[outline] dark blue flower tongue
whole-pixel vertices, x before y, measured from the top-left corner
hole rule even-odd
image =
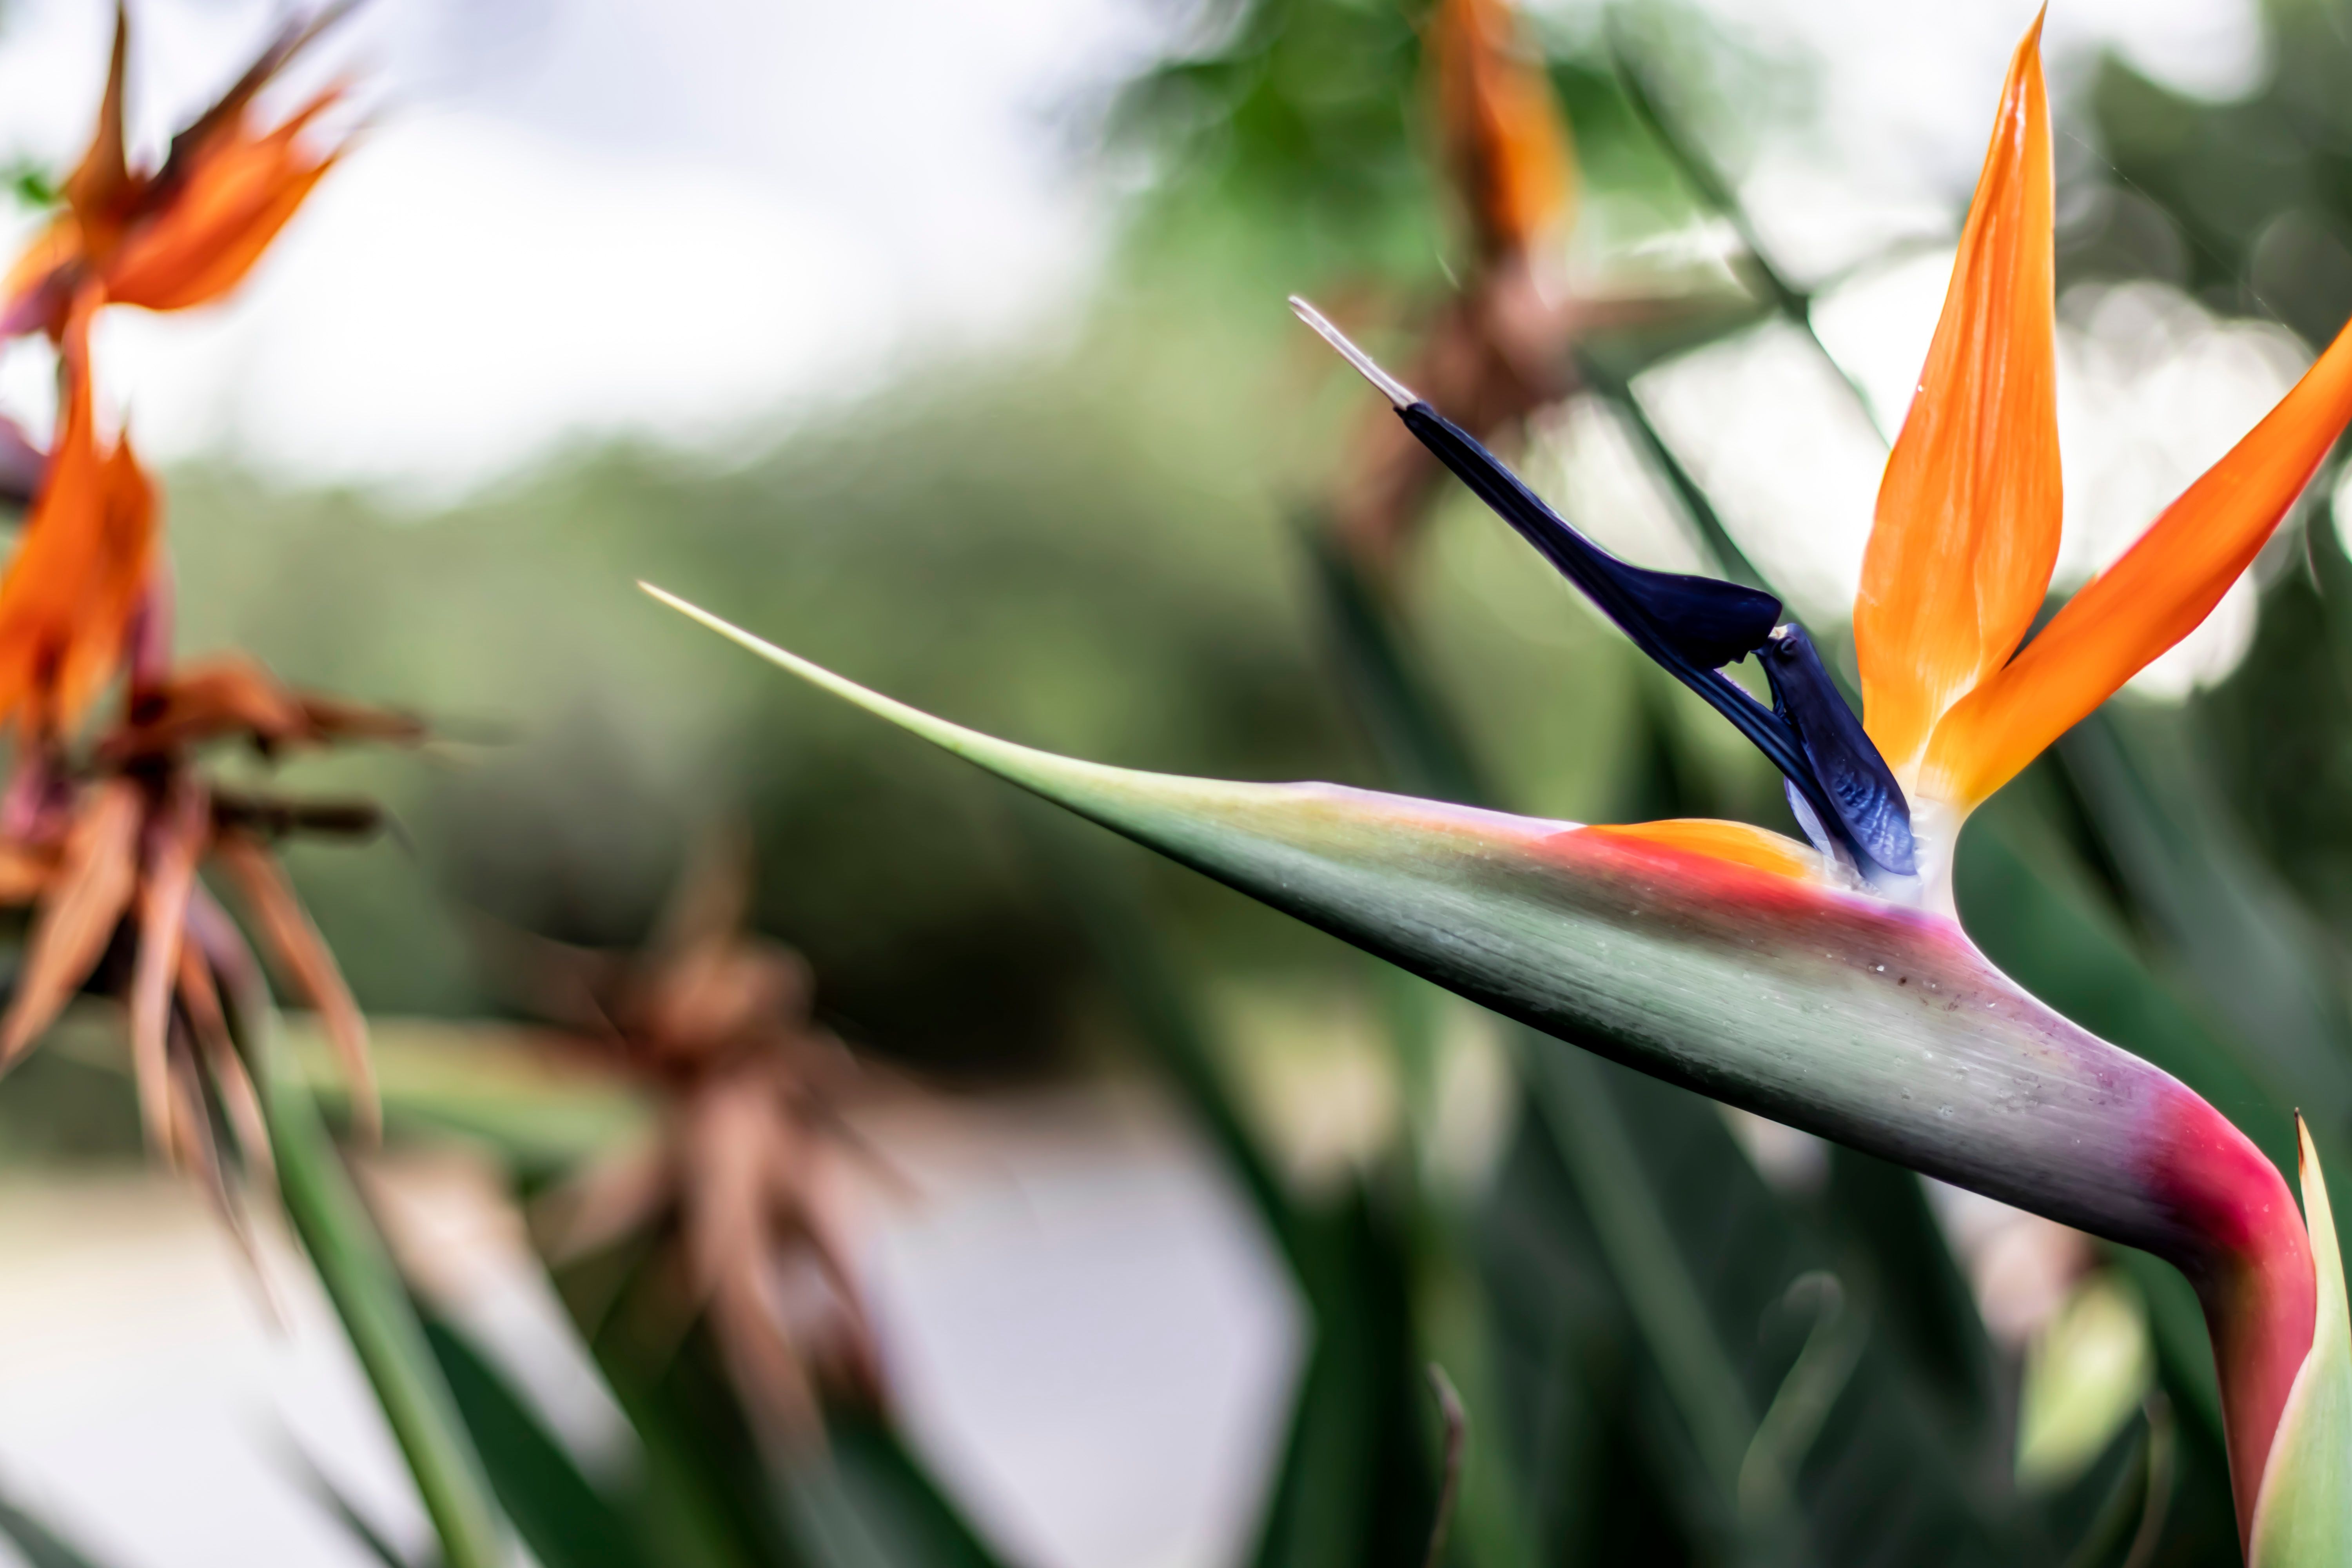
[[[1907,802],[1801,627],[1780,625],[1780,602],[1768,594],[1711,578],[1652,571],[1618,560],[1572,528],[1486,448],[1378,365],[1302,299],[1292,298],[1294,310],[1383,393],[1414,437],[1577,586],[1644,652],[1725,716],[1783,773],[1799,821],[1823,851],[1906,876],[1916,872]],[[1776,698],[1769,710],[1721,672],[1720,667],[1758,652]]]
[[[1709,577],[1652,572],[1618,560],[1568,524],[1480,443],[1418,399],[1396,410],[1406,426],[1465,484],[1583,592],[1649,656],[1719,710],[1771,760],[1789,780],[1798,819],[1826,853],[1842,848],[1854,858],[1904,876],[1916,871],[1907,807],[1900,788],[1801,627],[1780,623],[1780,603],[1769,595]],[[1720,672],[1719,667],[1758,653],[1776,699],[1769,712]]]
[[[1702,671],[1737,661],[1763,646],[1780,618],[1781,603],[1770,595],[1717,579],[1646,570],[1615,558],[1566,522],[1474,437],[1418,400],[1397,411],[1403,423],[1428,448],[1640,646],[1663,663],[1675,658]]]
[[[1903,875],[1916,874],[1916,858],[1907,804],[1895,779],[1827,672],[1810,637],[1799,626],[1784,625],[1774,629],[1759,657],[1774,694],[1776,713],[1795,731],[1806,758],[1846,837],[1879,866]]]
[[[1653,572],[1618,560],[1568,524],[1478,441],[1421,400],[1398,405],[1399,418],[1425,447],[1578,587],[1647,655],[1721,712],[1771,760],[1790,782],[1800,821],[1826,853],[1841,847],[1861,858],[1868,846],[1843,830],[1845,815],[1819,779],[1796,723],[1785,712],[1765,709],[1718,669],[1768,646],[1780,622],[1781,604],[1769,595],[1711,578]]]

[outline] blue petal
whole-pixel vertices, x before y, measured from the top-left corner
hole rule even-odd
[[[1885,763],[1827,672],[1811,640],[1801,627],[1788,624],[1775,629],[1759,658],[1775,695],[1777,709],[1795,730],[1813,774],[1853,844],[1885,869],[1907,876],[1916,872],[1916,858],[1906,801]]]
[[[1613,557],[1568,524],[1484,446],[1422,401],[1399,409],[1400,417],[1423,444],[1654,658],[1669,650],[1699,669],[1712,669],[1744,657],[1763,645],[1780,617],[1780,601],[1763,592],[1707,577],[1664,573],[1640,568]]]
[[[1721,712],[1784,773],[1799,819],[1827,852],[1840,849],[1898,874],[1913,875],[1916,865],[1906,803],[1891,773],[1833,684],[1802,629],[1780,626],[1780,602],[1768,594],[1707,577],[1654,572],[1618,560],[1568,524],[1484,446],[1421,400],[1396,408],[1406,426],[1455,475],[1583,592],[1650,657]],[[1759,652],[1777,699],[1769,711],[1719,670],[1721,666]]]

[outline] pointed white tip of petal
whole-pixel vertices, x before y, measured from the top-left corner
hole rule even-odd
[[[1420,400],[1417,395],[1383,369],[1303,298],[1294,295],[1288,301],[1296,315],[1327,342],[1400,410]]]

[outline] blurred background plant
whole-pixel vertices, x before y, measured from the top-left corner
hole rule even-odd
[[[1776,778],[1412,454],[1280,307],[1311,292],[1622,554],[1769,583],[1836,648],[1882,459],[1931,331],[2003,53],[2032,9],[1283,0],[1044,5],[983,27],[944,8],[459,7],[375,0],[311,73],[369,61],[373,122],[228,307],[98,326],[100,375],[167,474],[180,647],[241,647],[306,682],[404,705],[468,746],[307,755],[285,771],[309,795],[379,801],[402,833],[366,853],[290,847],[285,863],[373,1024],[385,1137],[352,1155],[499,1510],[541,1563],[1404,1563],[1426,1550],[1444,1437],[1421,1368],[1436,1360],[1462,1388],[1470,1435],[1451,1561],[2228,1562],[2233,1535],[2203,1331],[2179,1282],[2132,1258],[1555,1049],[1090,832],[1072,832],[672,626],[628,586],[647,575],[929,709],[1052,749],[1184,773],[1374,783],[1587,820],[1717,814],[1787,826]],[[1959,853],[1962,913],[1995,961],[2063,1012],[2184,1078],[2286,1163],[2292,1106],[2350,1169],[2352,616],[2331,470],[2210,626],[1983,809]],[[433,1551],[414,1490],[268,1204],[257,1204],[257,1293],[135,1168],[142,1140],[119,1022],[82,1005],[0,1088],[0,1152],[22,1281],[0,1297],[0,1526],[29,1561],[412,1561]],[[2053,15],[2068,542],[2060,585],[2079,583],[2261,413],[2352,308],[2343,6],[2185,1]],[[107,62],[102,7],[19,0],[0,13],[0,80],[31,237],[79,153]],[[129,141],[155,153],[269,34],[257,7],[136,7]],[[0,369],[0,402],[47,445],[55,363],[21,348]],[[845,1349],[813,1442],[793,1346]],[[679,871],[740,818],[748,858],[691,883]],[[297,1015],[284,1032],[331,1109],[324,1033]],[[708,237],[689,287],[651,234]]]

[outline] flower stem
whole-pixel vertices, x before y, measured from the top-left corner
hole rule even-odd
[[[255,985],[232,983],[237,1026],[257,1078],[285,1206],[353,1347],[405,1458],[450,1568],[504,1568],[512,1555],[503,1518],[493,1500],[478,1455],[430,1350],[402,1281],[290,1057],[275,1039],[272,1011]]]

